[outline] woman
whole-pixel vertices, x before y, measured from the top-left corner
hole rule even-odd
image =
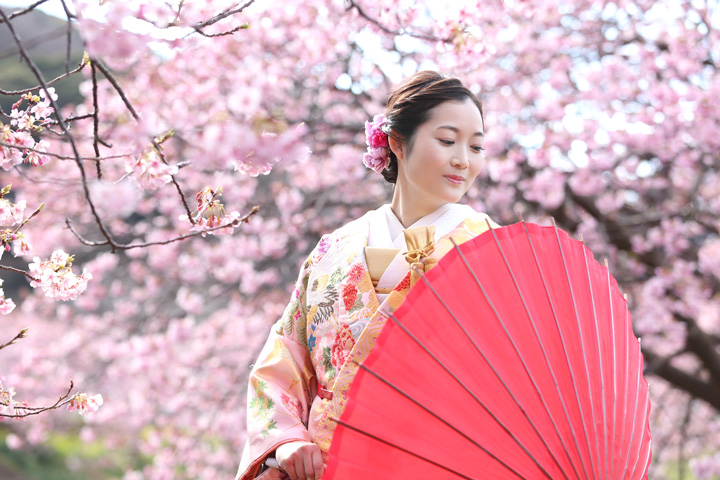
[[[421,271],[427,271],[452,247],[451,236],[457,244],[466,241],[488,229],[489,218],[467,206],[457,204],[481,170],[484,130],[481,102],[458,80],[425,70],[409,78],[389,95],[385,117],[379,114],[366,128],[368,149],[363,162],[395,185],[392,202],[324,236],[302,267],[292,298],[282,317],[276,324],[251,373],[248,394],[248,440],[238,474],[239,479],[262,478],[320,479],[336,423],[344,408],[350,384],[360,363],[366,357],[389,314],[399,307]],[[274,457],[281,470],[263,465],[269,457]]]

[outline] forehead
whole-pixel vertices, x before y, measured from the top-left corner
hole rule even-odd
[[[432,109],[428,118],[424,125],[431,128],[436,128],[442,125],[446,125],[454,127],[458,129],[476,132],[483,132],[483,121],[477,105],[469,98],[464,101],[447,101],[440,104]]]

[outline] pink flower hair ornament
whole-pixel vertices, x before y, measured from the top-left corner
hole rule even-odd
[[[390,164],[390,153],[387,128],[387,120],[383,114],[379,114],[374,117],[372,122],[365,122],[366,142],[368,146],[367,151],[363,156],[363,162],[365,166],[379,173],[386,169]]]

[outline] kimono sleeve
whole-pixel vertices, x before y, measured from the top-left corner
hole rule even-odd
[[[247,429],[248,441],[244,450],[237,479],[253,479],[266,459],[279,445],[293,441],[311,441],[307,429],[309,409],[317,391],[317,380],[308,349],[306,335],[307,315],[306,291],[315,252],[303,264],[289,303],[279,321],[272,327],[270,335],[250,373],[247,398]]]

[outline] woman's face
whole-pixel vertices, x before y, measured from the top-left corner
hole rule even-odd
[[[483,124],[479,109],[471,100],[462,101],[447,101],[437,106],[432,110],[428,120],[419,126],[412,142],[391,142],[391,147],[398,158],[398,176],[396,184],[398,189],[406,199],[429,213],[447,203],[455,203],[466,193],[475,179],[482,169],[483,163],[482,147],[484,139]]]

